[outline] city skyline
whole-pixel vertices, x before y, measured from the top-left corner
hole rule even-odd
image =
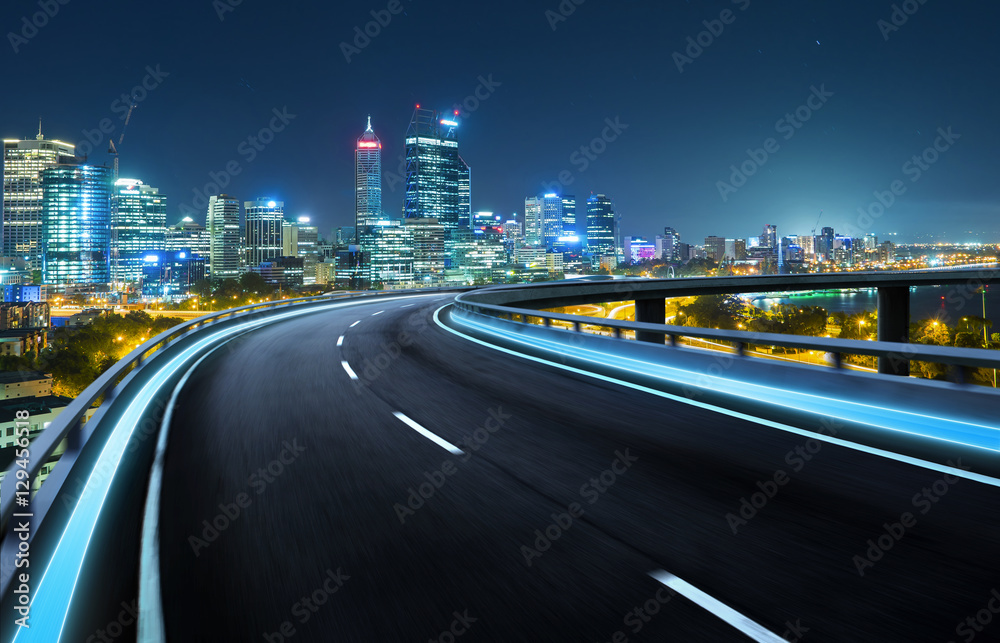
[[[31,84],[51,58],[44,46],[78,30],[93,32],[112,15],[123,22],[120,44],[100,46],[109,52],[128,47],[130,59],[96,69],[86,81],[60,77],[62,95],[73,95],[72,105],[60,104],[54,88],[33,93],[4,111],[3,137],[31,139],[41,114],[47,135],[90,149],[92,162],[110,162],[108,139],[119,142],[132,86],[136,103],[121,151],[122,175],[141,177],[170,197],[169,222],[180,219],[186,204],[199,213],[208,208],[204,187],[215,175],[229,181],[217,191],[252,199],[263,193],[288,203],[293,215],[310,215],[323,231],[351,223],[353,207],[350,160],[329,152],[350,148],[357,136],[355,125],[370,113],[384,141],[385,211],[394,217],[405,196],[399,168],[409,110],[418,103],[443,112],[459,107],[464,155],[477,174],[472,209],[520,214],[524,196],[565,190],[550,188],[572,178],[563,188],[584,200],[590,193],[614,194],[626,234],[650,235],[668,224],[694,239],[731,230],[740,221],[773,222],[782,229],[808,232],[822,209],[826,223],[845,230],[898,179],[907,189],[869,231],[913,242],[918,234],[951,231],[952,241],[995,240],[999,196],[990,178],[992,152],[999,142],[989,110],[997,91],[978,69],[962,63],[971,55],[987,59],[996,48],[985,31],[996,8],[922,8],[896,31],[879,29],[892,8],[851,3],[839,10],[817,5],[726,3],[658,7],[582,5],[562,21],[525,2],[499,7],[475,7],[440,25],[438,7],[404,7],[380,36],[348,57],[341,46],[372,19],[367,6],[353,5],[337,10],[343,26],[322,39],[309,39],[313,26],[295,21],[296,52],[250,51],[242,62],[222,53],[249,30],[269,28],[276,38],[290,37],[291,21],[245,5],[223,13],[163,7],[163,26],[182,26],[192,34],[190,51],[171,53],[142,42],[142,30],[127,27],[150,19],[146,9],[123,11],[115,2],[83,12],[69,5],[34,37],[8,53],[12,84]],[[485,27],[520,29],[540,43],[538,52],[498,56],[483,37]],[[612,47],[589,47],[586,34],[604,24],[630,24],[629,38]],[[400,62],[407,51],[423,48],[438,64],[412,71]],[[11,3],[2,10],[13,26],[34,4]],[[729,8],[735,19],[716,37],[705,25],[718,29],[719,11]],[[477,52],[467,60],[447,58],[452,46]],[[932,58],[922,45],[932,36],[942,47]],[[349,82],[353,91],[335,95],[327,88]],[[914,163],[936,144],[947,150]],[[247,77],[261,56],[274,57]],[[940,142],[938,131],[951,132],[951,143]],[[579,64],[560,65],[566,55]]]

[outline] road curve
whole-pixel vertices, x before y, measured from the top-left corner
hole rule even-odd
[[[964,620],[987,607],[998,578],[998,489],[791,434],[484,348],[438,328],[432,314],[449,298],[435,295],[376,301],[278,323],[242,336],[203,361],[181,392],[170,429],[161,508],[161,581],[168,641],[450,641],[751,641],[729,621],[752,620],[778,641],[951,641]],[[676,595],[650,574],[658,569],[683,580]],[[982,628],[981,640],[1000,639],[1000,624]]]

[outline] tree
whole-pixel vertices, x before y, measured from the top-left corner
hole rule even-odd
[[[211,280],[206,279],[202,279],[195,282],[195,283],[191,288],[191,293],[205,300],[211,300],[213,293]]]
[[[243,294],[255,297],[268,297],[274,294],[274,288],[266,282],[260,274],[255,272],[246,272],[239,277],[239,286]]]
[[[744,303],[738,298],[728,295],[707,295],[696,297],[692,303],[680,306],[678,310],[678,321],[687,326],[695,326],[705,328],[716,328],[730,330],[735,330],[743,314]]]

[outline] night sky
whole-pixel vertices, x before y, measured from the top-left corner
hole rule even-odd
[[[809,234],[822,210],[821,228],[900,235],[894,240],[1000,241],[1000,184],[997,174],[1000,39],[995,34],[1000,8],[993,2],[909,0],[892,29],[893,3],[867,0],[714,0],[698,1],[564,0],[574,13],[556,22],[560,1],[453,2],[398,0],[402,10],[364,47],[346,59],[341,45],[393,3],[237,0],[158,2],[67,0],[45,26],[12,44],[10,32],[22,35],[22,18],[41,11],[37,0],[4,0],[0,13],[0,62],[5,88],[0,99],[0,133],[6,138],[33,138],[41,115],[45,136],[79,143],[106,118],[120,137],[125,95],[156,67],[168,74],[138,102],[121,149],[121,174],[159,187],[169,200],[168,224],[197,204],[199,222],[205,215],[196,194],[232,161],[240,171],[223,190],[245,201],[260,195],[285,201],[287,215],[311,214],[325,237],[334,226],[354,224],[353,148],[369,114],[384,145],[384,209],[400,217],[404,192],[388,175],[397,171],[406,127],[415,103],[447,111],[478,90],[485,99],[461,121],[461,153],[472,168],[473,208],[510,215],[563,174],[580,201],[593,191],[615,199],[626,235],[655,235],[671,224],[686,241],[700,243],[706,235],[743,237],[760,234],[763,224],[776,223],[781,234]],[[251,161],[245,141],[272,122],[275,109],[295,115]],[[859,215],[897,180],[904,190],[878,219]],[[674,56],[722,15],[701,54],[679,63]],[[810,117],[798,130],[778,121],[807,103],[815,88],[833,95],[800,111]],[[940,144],[933,163],[905,165],[949,128],[961,138]],[[756,173],[723,200],[719,186],[744,161]],[[594,161],[580,153],[616,119],[628,128],[595,146]],[[771,138],[778,147],[761,167],[746,154]],[[109,163],[106,134],[90,160]]]

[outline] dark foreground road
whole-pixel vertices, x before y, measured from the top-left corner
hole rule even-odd
[[[161,514],[162,581],[167,632],[170,641],[749,641],[716,615],[663,587],[648,574],[662,568],[789,641],[962,641],[955,627],[989,605],[993,588],[1000,587],[1000,495],[996,488],[805,438],[490,350],[436,328],[431,313],[446,301],[424,296],[311,315],[256,331],[219,350],[199,367],[182,392],[170,435]],[[1000,641],[1000,624],[965,626],[982,641]]]

